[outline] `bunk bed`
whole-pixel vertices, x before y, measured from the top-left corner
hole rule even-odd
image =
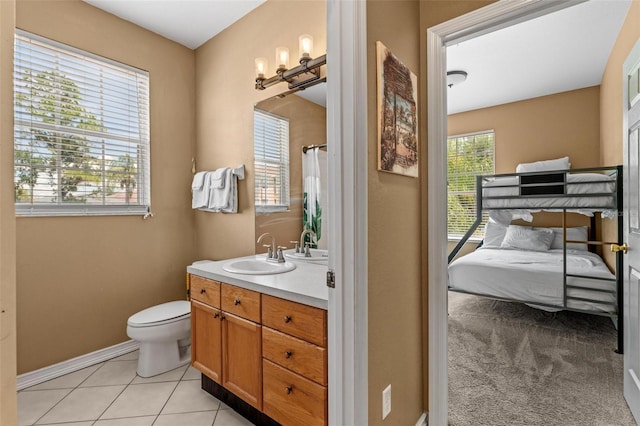
[[[622,251],[616,254],[616,271],[613,275],[600,256],[595,253],[597,247],[615,246],[623,239],[622,204],[622,166],[568,170],[568,162],[565,170],[557,170],[517,168],[516,173],[476,176],[476,219],[449,255],[449,290],[500,300],[518,302],[549,311],[568,310],[611,317],[618,328],[618,352],[622,354],[623,346],[622,312]],[[547,228],[517,225],[510,222],[516,219],[532,220],[532,214],[541,211],[558,212],[562,217],[562,226],[554,228]],[[596,218],[617,219],[617,242],[596,241]],[[476,250],[457,259],[457,255],[482,222],[485,211],[489,216],[483,240]],[[567,213],[579,213],[591,217],[590,226],[572,227],[567,226]],[[547,167],[556,167],[552,160],[547,163]]]

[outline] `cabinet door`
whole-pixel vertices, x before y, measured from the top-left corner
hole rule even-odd
[[[222,353],[221,346],[222,342],[221,333],[221,311],[202,303],[195,301],[191,301],[191,347],[192,365],[217,383],[222,384]]]
[[[251,405],[260,410],[262,409],[262,398],[261,325],[254,323],[223,311],[222,332],[223,346],[223,386],[230,391]]]

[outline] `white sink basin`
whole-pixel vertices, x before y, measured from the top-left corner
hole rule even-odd
[[[272,262],[268,262],[263,259],[237,259],[229,262],[223,265],[223,269],[228,272],[250,275],[259,275],[278,274],[291,271],[296,268],[296,264],[289,262],[280,263]]]
[[[284,251],[284,256],[289,259],[305,261],[312,262],[328,262],[328,250],[316,249],[310,249],[311,257],[306,257],[304,253],[295,253],[295,249],[291,249]]]

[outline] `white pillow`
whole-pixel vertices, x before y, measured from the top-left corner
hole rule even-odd
[[[588,241],[588,229],[585,225],[580,227],[575,227],[567,228],[567,239],[577,241]],[[554,238],[551,244],[550,249],[563,249],[563,233],[562,228],[557,228],[550,228],[554,233]],[[567,249],[588,251],[588,248],[587,244],[567,243]]]
[[[501,248],[510,248],[526,250],[541,251],[548,251],[554,238],[554,233],[551,229],[543,228],[536,229],[529,227],[514,225],[510,225],[507,229],[505,237],[501,245]]]
[[[558,170],[566,170],[570,169],[569,156],[561,158],[550,160],[540,161],[529,163],[523,163],[519,164],[516,168],[516,173],[523,173],[536,172]]]
[[[489,219],[485,226],[484,233],[483,242],[482,247],[492,248],[499,248],[501,245],[506,233],[508,225],[504,225],[493,220]]]

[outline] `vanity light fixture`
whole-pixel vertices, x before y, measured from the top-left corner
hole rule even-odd
[[[273,85],[283,82],[288,83],[289,90],[301,90],[327,80],[321,77],[320,68],[326,64],[326,54],[314,59],[311,55],[313,48],[313,37],[307,34],[304,34],[299,36],[299,65],[290,69],[288,68],[289,58],[289,50],[285,47],[278,47],[276,50],[276,75],[266,78],[265,75],[268,68],[268,62],[266,58],[259,58],[255,59],[255,88],[258,90],[263,90]]]
[[[467,77],[467,72],[458,70],[454,70],[456,71],[447,71],[447,86],[450,88],[455,85],[459,84],[465,81]]]

